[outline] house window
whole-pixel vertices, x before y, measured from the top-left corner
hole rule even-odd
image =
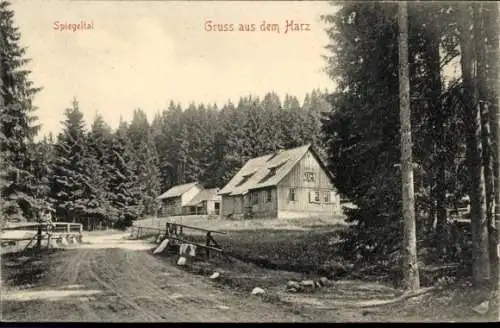
[[[290,188],[289,193],[289,200],[292,201],[296,201],[296,192],[295,188]]]
[[[309,182],[314,182],[315,180],[315,176],[314,172],[305,172],[304,175],[304,181]]]
[[[272,194],[271,190],[267,190],[266,192],[266,196],[267,202],[271,202],[272,200]]]
[[[320,191],[310,191],[309,194],[309,202],[312,203],[320,203],[321,201],[321,195]]]
[[[330,203],[331,201],[330,197],[330,193],[329,191],[325,191],[324,194],[324,202],[326,203]]]

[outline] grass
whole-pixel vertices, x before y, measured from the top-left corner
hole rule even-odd
[[[196,218],[190,223],[183,217],[182,222],[189,225],[201,226],[195,222],[201,222],[207,227],[228,231],[227,235],[213,235],[216,241],[233,260],[229,261],[221,257],[214,257],[207,261],[202,259],[191,263],[183,269],[208,277],[216,270],[222,274],[213,282],[221,288],[228,288],[248,294],[255,287],[260,287],[266,290],[263,301],[288,303],[291,296],[295,308],[313,308],[318,305],[307,304],[323,303],[323,311],[320,307],[312,310],[319,317],[326,318],[325,308],[332,309],[338,313],[352,313],[354,321],[484,321],[489,319],[476,313],[471,309],[486,299],[488,291],[472,288],[467,280],[468,276],[459,276],[460,267],[446,265],[441,268],[422,266],[420,275],[422,287],[433,286],[442,277],[457,277],[453,282],[444,285],[426,295],[391,304],[364,309],[351,308],[348,304],[363,300],[388,298],[389,291],[394,294],[401,293],[385,270],[372,270],[368,268],[364,271],[355,270],[352,265],[336,255],[337,251],[338,232],[346,226],[320,219],[304,220],[263,220],[233,221],[222,220],[209,222],[205,219]],[[286,293],[285,287],[288,280],[318,279],[321,275],[336,280],[333,288],[318,289],[311,296]],[[186,239],[204,243],[204,235],[189,234],[186,230]],[[175,264],[175,256],[171,260]]]
[[[345,278],[334,281],[333,286],[316,290],[310,294],[290,294],[285,291],[287,281],[292,280],[317,279],[323,275],[324,268],[339,272],[331,262],[334,251],[337,230],[320,230],[316,229],[311,231],[266,230],[234,231],[227,235],[215,238],[219,243],[232,257],[231,261],[221,256],[213,256],[209,261],[202,259],[189,263],[184,270],[207,277],[216,271],[220,273],[220,277],[214,280],[214,284],[220,288],[228,288],[247,295],[255,287],[263,288],[267,293],[261,296],[264,302],[280,303],[290,306],[296,311],[321,321],[335,320],[334,315],[345,317],[346,313],[352,316],[352,321],[483,321],[491,319],[473,312],[472,308],[486,299],[487,291],[472,288],[467,281],[461,280],[441,287],[425,295],[391,304],[360,309],[352,305],[359,301],[391,299],[402,292],[395,287],[372,280]],[[176,256],[169,256],[170,261],[175,265]],[[199,240],[202,236],[191,236],[192,240]],[[452,275],[452,271],[445,273]]]
[[[164,229],[167,222],[189,225],[200,228],[224,231],[258,230],[293,230],[300,231],[333,227],[340,226],[346,226],[343,216],[329,218],[321,217],[312,218],[280,219],[273,218],[263,219],[244,220],[210,219],[208,216],[195,215],[191,216],[180,216],[165,218],[148,218],[134,221],[134,226],[151,227]]]

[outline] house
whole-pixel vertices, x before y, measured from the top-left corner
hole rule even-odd
[[[193,182],[185,184],[178,185],[171,188],[157,198],[161,203],[161,208],[159,214],[160,217],[170,216],[196,214],[218,214],[220,203],[220,196],[217,196],[218,188],[210,189],[205,189],[199,182]]]
[[[328,216],[341,214],[340,198],[332,183],[332,176],[319,156],[310,144],[291,149],[278,151],[274,153],[251,159],[244,165],[219,193],[221,197],[221,217],[270,217],[287,218],[317,216]]]
[[[190,214],[199,214],[203,215],[212,214],[219,215],[220,211],[220,198],[221,198],[218,194],[220,188],[213,188],[211,189],[203,189],[190,200],[190,201],[184,206],[188,208],[187,211]]]

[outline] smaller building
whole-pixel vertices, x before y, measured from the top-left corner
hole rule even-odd
[[[205,214],[219,214],[220,206],[220,198],[217,194],[219,190],[218,188],[206,189],[198,182],[192,182],[186,184],[178,185],[171,188],[157,198],[161,203],[161,207],[158,214],[160,217],[197,214],[201,215]]]
[[[218,194],[220,188],[214,188],[210,189],[206,189],[202,190],[191,200],[184,206],[187,207],[187,212],[190,214],[206,215],[211,214],[219,215],[220,211],[220,200],[221,198]]]

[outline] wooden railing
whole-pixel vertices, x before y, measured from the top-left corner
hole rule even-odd
[[[226,232],[196,227],[183,224],[173,223],[167,222],[164,229],[162,228],[156,228],[136,226],[132,228],[131,236],[134,237],[134,231],[137,239],[150,237],[158,234],[166,238],[178,241],[178,242],[195,245],[206,250],[206,257],[209,258],[211,250],[222,254],[224,251],[213,237],[213,234],[219,234],[226,235]],[[184,230],[193,230],[203,232],[205,235],[205,244],[200,243],[185,238],[190,236],[187,236]]]
[[[49,246],[51,238],[63,238],[60,236],[69,235],[75,235],[81,242],[83,229],[83,225],[78,223],[58,222],[54,222],[51,224],[44,222],[38,223],[36,222],[32,223],[17,224],[14,226],[4,227],[1,232],[10,231],[22,231],[35,232],[32,236],[0,237],[2,246],[17,244],[20,242],[28,241],[28,244],[23,248],[27,248],[35,242],[40,247],[43,241],[47,239],[47,246]]]
[[[28,230],[38,231],[39,227],[42,227],[42,230],[49,230],[53,232],[68,233],[83,233],[83,225],[79,223],[55,222],[51,223],[52,227],[53,228],[49,229],[47,227],[50,223],[43,222],[41,223],[33,223],[19,224],[15,226],[9,227],[5,227],[1,230],[5,231]]]

